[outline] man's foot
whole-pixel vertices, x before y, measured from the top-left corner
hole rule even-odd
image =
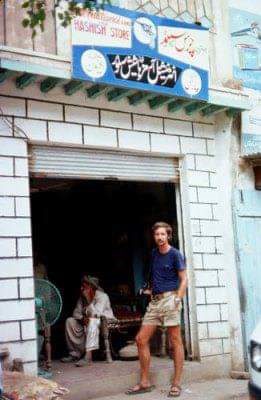
[[[171,387],[171,388],[169,392],[168,397],[179,397],[181,393],[182,389],[181,389],[180,385],[174,384]]]
[[[147,385],[139,384],[133,387],[134,388],[130,388],[124,393],[127,395],[135,395],[142,394],[150,392],[155,389],[155,385],[145,384]]]
[[[63,363],[71,363],[75,362],[79,360],[80,359],[74,356],[70,355],[66,357],[63,357],[60,361]]]
[[[90,363],[85,357],[75,363],[75,366],[78,367],[84,367],[86,366]]]

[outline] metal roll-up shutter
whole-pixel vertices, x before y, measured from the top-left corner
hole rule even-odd
[[[47,177],[51,177],[95,179],[115,179],[127,181],[159,181],[166,182],[170,181],[174,182],[178,181],[178,160],[174,158],[139,155],[117,151],[76,148],[41,145],[32,145],[30,155],[30,172],[32,176]]]

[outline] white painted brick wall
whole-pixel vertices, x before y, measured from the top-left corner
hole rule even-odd
[[[16,241],[15,239],[7,238],[0,238],[0,256],[1,258],[6,257],[15,257],[16,255]]]
[[[176,155],[180,153],[180,150],[178,138],[174,136],[167,135],[151,134],[151,151],[153,152],[160,153],[164,153]]]
[[[47,139],[47,123],[46,121],[30,119],[22,118],[15,118],[13,123],[23,130],[25,134],[29,137],[30,140],[39,141],[46,141]]]
[[[203,155],[205,156],[195,155],[196,167],[197,170],[205,171],[209,171],[214,172],[217,170],[216,161],[215,157],[211,156]]]
[[[37,333],[36,326],[36,321],[34,320],[30,320],[32,321],[22,321],[21,324],[22,338],[23,340],[34,339],[36,336],[36,331]]]
[[[0,177],[0,181],[1,195],[4,196],[28,196],[29,194],[29,190],[28,179],[20,177],[14,177],[16,178],[10,177]]]
[[[14,259],[0,259],[0,278],[25,277],[32,276],[33,274],[32,259],[30,258],[25,258],[27,259],[21,258],[16,258]]]
[[[198,322],[204,322],[219,321],[220,319],[220,310],[218,305],[198,305],[197,308],[197,316]]]
[[[84,126],[84,144],[93,146],[116,147],[117,147],[117,134],[116,129],[109,128],[105,128],[88,126]]]
[[[18,286],[17,279],[9,279],[5,280],[0,280],[0,300],[15,299],[19,298],[18,297]],[[0,340],[1,342],[1,337]]]
[[[34,279],[32,278],[22,278],[19,280],[20,294],[20,298],[30,298],[34,297]]]
[[[70,123],[52,122],[48,122],[49,132],[49,140],[55,142],[67,143],[74,144],[82,144],[83,140],[82,135],[82,129],[81,125],[77,124]]]
[[[119,147],[123,149],[128,149],[146,151],[150,151],[150,139],[148,134],[144,132],[129,131],[125,131],[119,130],[118,134],[119,142]]]
[[[28,164],[28,159],[26,158],[20,158],[16,157],[15,160],[15,175],[17,176],[28,177],[29,173]]]
[[[12,128],[9,126],[7,124],[1,117],[0,120],[0,136],[13,136]],[[11,118],[9,117],[6,118],[11,122]],[[1,103],[1,96],[0,98],[0,105]]]
[[[231,342],[230,338],[226,338],[228,339],[222,339],[223,345],[223,350],[225,354],[227,353],[231,353]]]
[[[205,289],[203,288],[196,288],[196,298],[197,304],[206,304],[206,300]]]
[[[202,254],[198,254],[194,253],[193,256],[193,265],[194,269],[203,269],[202,256]]]
[[[207,204],[195,203],[191,203],[190,206],[190,214],[191,218],[206,219],[212,219],[212,210],[211,205]]]
[[[199,236],[201,232],[200,229],[200,220],[191,220],[191,231],[192,235],[198,236],[198,234]]]
[[[218,287],[216,288],[206,288],[206,295],[207,303],[211,304],[218,303],[226,303],[227,301],[228,295],[227,297],[227,292],[226,288],[222,287]]]
[[[164,121],[164,127],[165,133],[174,135],[191,136],[192,136],[192,123],[188,121],[182,121],[165,118]]]
[[[216,153],[216,149],[215,142],[216,141],[212,140],[207,139],[207,154],[210,155],[215,155]]]
[[[204,254],[203,257],[204,268],[209,269],[219,269],[224,268],[224,258],[222,254]]]
[[[9,115],[24,116],[26,115],[26,111],[25,100],[23,99],[16,98],[10,97],[0,96],[0,104],[2,111],[4,115]],[[1,149],[1,144],[0,147]]]
[[[132,129],[131,116],[129,113],[125,113],[109,111],[101,111],[101,125],[111,127],[127,129]]]
[[[21,236],[30,236],[31,234],[31,222],[29,218],[2,218],[4,219],[0,219],[0,228],[1,236],[5,237],[16,236],[16,237]]]
[[[198,336],[200,340],[205,339],[209,338],[208,337],[208,327],[207,323],[199,323],[198,326]]]
[[[209,337],[212,338],[225,338],[229,336],[229,324],[226,322],[214,322],[208,324]]]
[[[206,141],[202,139],[198,139],[186,137],[182,137],[180,138],[181,144],[181,151],[183,154],[187,154],[191,153],[196,154],[206,154],[207,150],[206,145]]]
[[[35,303],[34,299],[32,300],[16,300],[0,302],[0,321],[10,321],[23,320],[27,320],[33,317],[34,315],[34,303]],[[8,310],[8,312],[5,311]]]
[[[215,252],[215,238],[211,237],[193,237],[192,240],[193,251],[197,253],[210,253]]]
[[[227,283],[228,279],[228,275],[227,272],[223,270],[219,270],[218,273],[218,278],[220,287],[221,286],[226,286],[228,282]]]
[[[13,160],[13,158],[9,157],[0,157],[0,176],[10,176],[14,175]]]
[[[203,124],[197,123],[193,123],[194,135],[196,137],[203,138],[207,138],[214,139],[215,135],[215,126],[213,125]]]
[[[18,257],[31,257],[32,255],[32,242],[31,238],[19,238],[17,239],[18,251]]]
[[[59,104],[30,100],[28,100],[28,117],[31,118],[41,119],[52,120],[63,120],[63,106]]]
[[[8,346],[11,356],[15,356],[12,358],[20,358],[24,361],[23,362],[36,360],[37,348],[37,344],[36,340],[28,340],[30,341],[21,342],[17,342],[9,343]]]
[[[209,271],[205,270],[199,271],[201,270],[197,270],[195,271],[196,285],[197,287],[201,287],[218,286],[218,280],[217,271]]]
[[[195,170],[196,168],[195,159],[195,155],[193,154],[187,154],[185,158],[186,161],[186,165],[187,169]]]
[[[138,115],[134,114],[133,117],[134,125],[134,129],[140,131],[156,132],[161,133],[163,132],[163,119],[161,118],[148,116]]]
[[[194,171],[188,170],[190,171],[187,171],[188,182],[190,186],[197,186],[208,187],[209,185],[209,174],[208,172]]]
[[[65,121],[70,122],[74,122],[84,124],[98,125],[99,123],[99,113],[97,109],[94,109],[85,107],[69,106],[65,106]]]
[[[200,222],[201,234],[204,236],[221,236],[222,234],[222,226],[220,221],[210,220],[212,221],[205,220],[201,220]]]
[[[223,253],[224,251],[224,245],[223,238],[219,237],[217,238],[216,239],[216,251],[219,253]]]
[[[227,321],[229,318],[228,309],[228,305],[226,304],[222,304],[220,305],[221,315],[221,320],[223,321]]]
[[[211,188],[203,188],[199,187],[198,190],[198,194],[199,202],[202,203],[211,203],[213,204],[218,203],[218,193],[217,189]]]
[[[0,323],[0,334],[1,342],[7,342],[20,340],[20,330],[19,323],[17,322],[12,322],[10,323]]]
[[[1,156],[27,156],[27,147],[26,143],[23,139],[11,138],[0,137],[0,142]]]
[[[14,198],[10,197],[0,197],[0,217],[7,216],[13,216],[15,215]]]
[[[30,201],[29,197],[17,197],[15,198],[16,216],[23,217],[30,217]]]
[[[189,201],[192,202],[196,202],[198,201],[197,192],[197,188],[195,187],[190,187],[188,188],[189,196]]]
[[[200,349],[200,353],[202,357],[207,356],[214,355],[218,355],[223,353],[222,339],[216,339],[208,340],[210,339],[207,340],[203,340],[199,342]]]

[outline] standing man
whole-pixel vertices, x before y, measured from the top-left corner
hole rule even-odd
[[[150,358],[150,353],[149,342],[157,327],[162,326],[167,327],[170,341],[173,349],[174,367],[175,367],[173,380],[168,397],[178,397],[181,393],[181,379],[184,361],[184,351],[180,326],[182,303],[182,299],[186,293],[187,279],[186,268],[184,258],[180,252],[169,244],[173,235],[171,226],[164,222],[157,222],[152,229],[153,235],[157,247],[152,251],[151,270],[151,289],[149,293],[145,293],[151,295],[151,301],[148,306],[143,321],[141,328],[136,338],[138,348],[141,372],[140,383],[134,387],[129,389],[125,394],[134,395],[149,392],[153,390],[154,386],[150,384],[149,376]]]
[[[67,345],[70,355],[60,360],[65,363],[72,362],[76,362],[76,366],[81,367],[87,365],[91,360],[92,351],[99,348],[100,317],[104,316],[109,319],[115,319],[113,313],[108,295],[100,288],[98,278],[90,276],[84,276],[81,285],[81,295],[74,310],[72,317],[67,318],[65,332]]]

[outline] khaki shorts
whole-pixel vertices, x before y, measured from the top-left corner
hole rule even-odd
[[[181,318],[182,302],[176,307],[174,301],[175,297],[175,293],[173,293],[160,299],[152,299],[147,308],[146,312],[144,316],[142,325],[153,325],[167,327],[172,326],[176,326],[180,325]]]

